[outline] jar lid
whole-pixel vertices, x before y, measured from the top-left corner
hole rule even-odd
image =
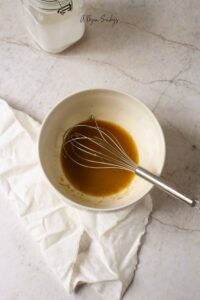
[[[66,12],[67,11],[71,11],[73,7],[73,3],[72,0],[30,0],[31,4],[36,7],[40,9],[47,10],[58,10],[61,14]]]

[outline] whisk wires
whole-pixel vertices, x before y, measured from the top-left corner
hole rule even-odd
[[[85,124],[78,124],[68,129],[65,133],[63,137],[62,152],[64,156],[68,156],[73,162],[83,167],[97,169],[111,169],[109,168],[126,170],[134,173],[137,166],[135,162],[131,159],[122,146],[116,137],[108,130],[99,126],[93,115],[90,120],[91,120],[91,125]]]

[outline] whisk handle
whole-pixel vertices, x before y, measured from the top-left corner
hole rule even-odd
[[[137,167],[135,171],[136,174],[149,182],[153,184],[161,190],[178,199],[183,201],[189,205],[191,206],[195,206],[197,202],[196,200],[193,200],[189,198],[185,195],[179,192],[168,184],[166,181],[159,177],[142,168],[143,167]]]

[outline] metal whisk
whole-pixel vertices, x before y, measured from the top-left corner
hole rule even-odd
[[[92,118],[94,125],[79,124],[67,130],[64,135],[63,140],[63,154],[67,156],[75,163],[83,167],[97,169],[109,169],[111,168],[120,169],[132,172],[136,174],[165,192],[178,199],[183,201],[191,206],[195,206],[199,207],[199,201],[190,199],[185,195],[179,192],[168,184],[165,180],[151,173],[145,169],[139,166],[131,159],[115,136],[111,132],[104,128],[100,127],[94,117],[92,115]],[[93,130],[93,136],[89,136],[87,133],[87,130]],[[84,129],[84,133],[80,131]]]

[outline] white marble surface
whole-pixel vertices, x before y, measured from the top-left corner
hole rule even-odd
[[[23,25],[19,1],[0,0],[0,97],[7,100],[9,104],[28,113],[35,118],[41,121],[50,108],[67,95],[85,88],[103,87],[119,89],[134,95],[140,99],[155,113],[164,129],[167,146],[167,159],[163,175],[190,196],[200,197],[200,85],[200,0],[133,0],[87,1],[86,12],[96,17],[111,13],[119,18],[119,23],[113,27],[109,24],[95,24],[87,27],[87,32],[81,41],[60,55],[50,55],[39,49],[28,36]],[[152,193],[154,200],[154,208],[139,255],[139,262],[133,283],[123,299],[134,300],[181,300],[200,300],[200,211],[190,208],[154,189]],[[83,287],[76,295],[68,296],[60,284],[51,273],[42,258],[37,247],[16,216],[12,205],[0,194],[0,300],[34,300],[99,299],[94,293],[88,294]]]

